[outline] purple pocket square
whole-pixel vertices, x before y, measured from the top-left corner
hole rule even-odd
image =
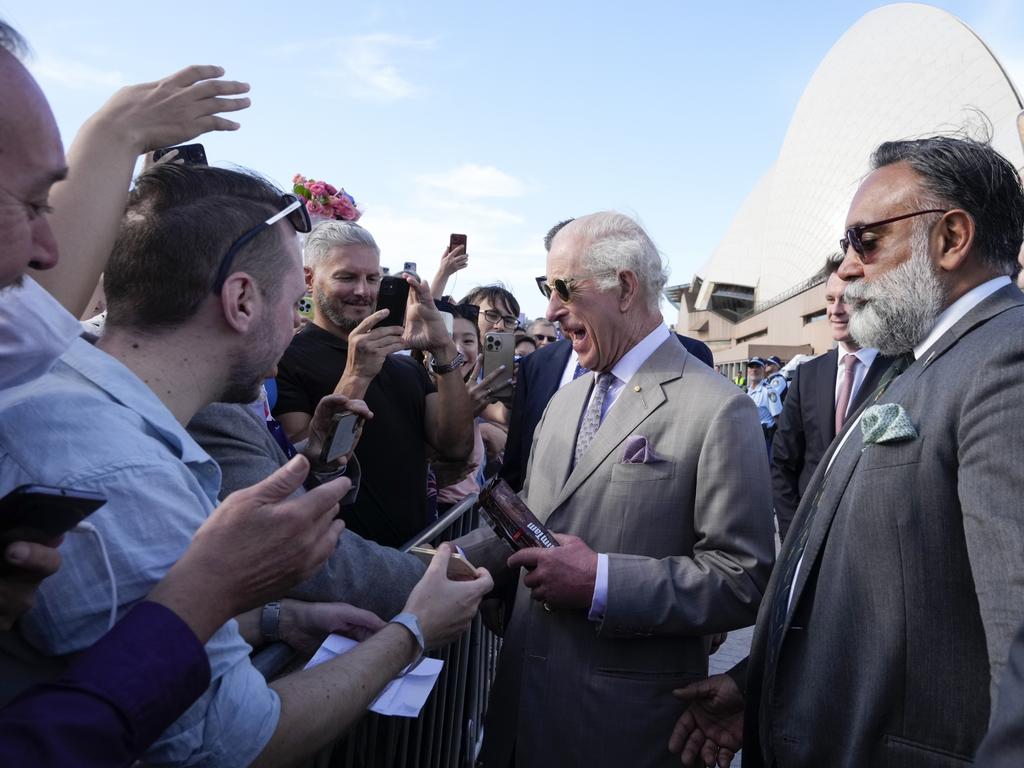
[[[625,464],[649,464],[665,461],[662,457],[657,454],[651,446],[647,438],[641,435],[632,435],[626,439],[622,462]]]

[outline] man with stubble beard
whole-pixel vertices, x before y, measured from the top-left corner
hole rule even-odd
[[[380,251],[370,232],[357,224],[331,220],[317,226],[304,242],[305,276],[314,299],[314,318],[295,337],[279,364],[276,415],[293,443],[305,437],[317,403],[331,392],[366,401],[375,417],[366,424],[355,452],[361,467],[360,491],[354,504],[342,510],[347,526],[362,536],[385,546],[400,547],[427,525],[427,448],[445,461],[461,462],[469,456],[473,447],[472,404],[458,371],[463,360],[433,303],[410,305],[404,326],[380,326],[388,310],[373,312],[381,280]],[[431,352],[437,381],[435,389],[423,367],[410,358],[393,354],[412,347]]]

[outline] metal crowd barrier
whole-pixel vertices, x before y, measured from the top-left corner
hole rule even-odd
[[[418,718],[387,717],[370,712],[343,738],[317,755],[307,766],[318,768],[473,768],[482,738],[482,721],[495,671],[501,640],[484,627],[478,615],[467,632],[456,642],[430,655],[445,662],[436,685]],[[418,545],[432,545],[462,536],[480,524],[475,495],[471,495],[403,547],[403,551]],[[281,644],[275,644],[254,657],[254,664],[267,678],[278,672],[292,659],[291,650]]]

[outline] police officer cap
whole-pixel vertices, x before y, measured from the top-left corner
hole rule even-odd
[[[759,357],[754,357],[749,360],[746,367],[759,367],[763,368],[765,365],[765,360]]]
[[[767,362],[775,365],[781,367],[782,363],[780,358],[777,356],[771,356],[767,358]]]

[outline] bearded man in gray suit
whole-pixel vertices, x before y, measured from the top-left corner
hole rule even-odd
[[[589,373],[562,388],[551,400],[535,433],[523,498],[535,514],[559,535],[560,547],[511,552],[487,530],[461,542],[471,560],[496,572],[522,576],[490,702],[481,757],[485,766],[672,766],[664,735],[681,710],[670,690],[707,674],[707,636],[749,625],[756,613],[774,556],[768,467],[755,406],[740,390],[689,354],[668,331],[657,308],[666,277],[661,256],[638,223],[618,213],[599,213],[574,220],[555,236],[547,261],[549,320],[558,321]]]
[[[797,510],[762,605],[748,663],[682,693],[694,701],[678,723],[672,746],[684,748],[684,765],[701,753],[704,763],[727,765],[745,724],[744,766],[941,767],[968,765],[986,731],[1013,635],[1024,614],[1024,519],[1019,498],[1024,479],[1024,294],[1012,283],[1024,229],[1024,192],[1014,166],[985,143],[946,137],[882,143],[849,209],[839,276],[850,283],[845,292],[854,339],[898,359],[865,409],[849,420],[820,463]]]

